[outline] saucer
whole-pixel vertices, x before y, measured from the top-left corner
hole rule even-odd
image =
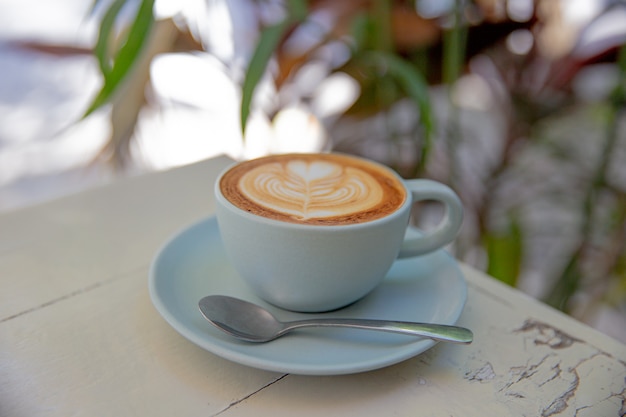
[[[354,373],[377,369],[397,363],[420,354],[436,344],[433,340],[384,332],[334,328],[300,329],[269,343],[258,344],[239,341],[217,329],[205,320],[199,311],[198,302],[204,295],[223,294],[244,299],[266,307],[282,321],[316,317],[350,317],[455,324],[461,314],[467,295],[466,283],[456,262],[445,250],[438,250],[428,255],[396,261],[381,285],[363,299],[343,309],[327,313],[297,313],[279,309],[257,298],[240,278],[229,263],[223,247],[215,217],[210,217],[184,229],[165,243],[154,259],[149,274],[149,289],[153,304],[166,321],[183,336],[206,350],[234,362],[270,371],[308,375],[333,375]]]

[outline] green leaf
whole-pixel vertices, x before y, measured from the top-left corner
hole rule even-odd
[[[109,41],[113,35],[114,24],[120,11],[125,4],[125,0],[116,0],[106,12],[103,17],[100,25],[98,38],[94,49],[94,53],[98,61],[101,72],[104,78],[107,79],[111,70],[111,58],[109,55]]]
[[[581,267],[582,251],[582,245],[572,254],[561,275],[549,292],[547,296],[544,300],[547,304],[562,311],[568,311],[568,307],[569,301],[572,296],[579,288],[582,277]]]
[[[281,22],[263,29],[261,32],[259,41],[247,69],[242,89],[241,116],[241,124],[242,132],[244,132],[250,112],[250,107],[255,90],[259,82],[264,74],[268,64],[277,46],[284,35],[292,26],[292,25],[305,19],[307,14],[307,3],[303,0],[290,0],[288,3],[288,16]]]
[[[289,21],[285,20],[278,24],[267,28],[261,32],[260,39],[251,60],[247,70],[242,89],[241,116],[241,125],[242,131],[244,133],[250,111],[250,107],[255,90],[265,71],[268,63],[275,49],[283,35],[290,25]]]
[[[142,49],[148,38],[154,21],[153,12],[154,0],[142,0],[134,20],[131,26],[125,41],[113,58],[108,57],[108,44],[115,21],[124,2],[123,0],[116,0],[107,11],[101,23],[99,35],[95,51],[104,79],[103,86],[83,116],[83,119],[109,101],[119,86],[140,56]]]
[[[488,261],[487,273],[501,281],[515,287],[521,270],[523,254],[523,247],[522,230],[517,220],[513,217],[510,228],[504,232],[486,234],[485,238]]]

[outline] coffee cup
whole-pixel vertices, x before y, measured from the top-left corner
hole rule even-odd
[[[234,164],[221,174],[215,184],[216,214],[221,237],[228,257],[238,274],[260,298],[278,307],[298,312],[319,312],[337,309],[359,300],[380,284],[396,259],[421,255],[441,248],[455,239],[462,223],[462,205],[457,195],[446,185],[430,180],[404,180],[388,167],[369,160],[337,153],[275,155]],[[422,200],[436,200],[445,207],[443,218],[432,230],[407,234],[412,204]]]

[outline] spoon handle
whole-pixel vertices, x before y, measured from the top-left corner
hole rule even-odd
[[[354,328],[368,330],[375,330],[424,337],[439,341],[467,344],[471,343],[473,339],[473,333],[468,329],[456,326],[436,324],[396,321],[359,319],[338,319],[330,318],[328,319],[315,319],[294,321],[286,323],[282,333],[298,328],[309,327],[337,327]]]

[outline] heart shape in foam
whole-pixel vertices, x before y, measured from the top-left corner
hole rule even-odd
[[[347,215],[368,210],[379,204],[383,197],[383,190],[375,178],[363,170],[326,161],[291,160],[284,163],[277,162],[262,165],[252,169],[242,176],[239,184],[241,192],[252,201],[261,206],[301,219],[324,218]]]

